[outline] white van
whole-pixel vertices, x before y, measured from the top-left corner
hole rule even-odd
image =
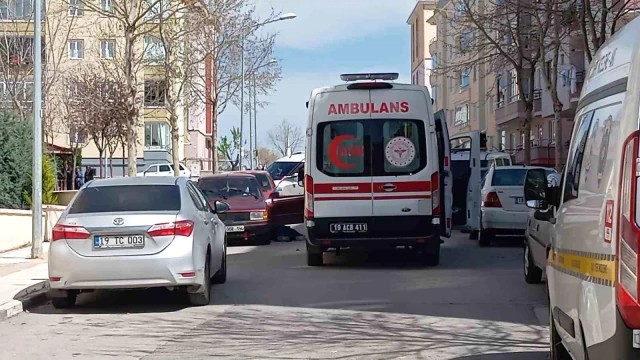
[[[419,252],[425,264],[434,265],[439,263],[440,236],[451,236],[451,183],[449,173],[449,143],[445,119],[442,113],[433,114],[428,88],[422,86],[392,83],[399,75],[395,74],[358,74],[342,75],[341,79],[350,83],[313,90],[308,105],[309,110],[304,169],[305,217],[308,234],[307,245],[307,261],[310,266],[323,265],[323,253],[330,249],[388,247],[407,246]]]
[[[266,168],[274,180],[275,186],[276,186],[274,192],[278,192],[282,196],[303,196],[303,187],[298,184],[297,174],[304,166],[304,152],[296,152],[289,156],[282,157],[271,164]]]
[[[560,187],[549,187],[544,170],[530,170],[525,181],[525,198],[527,205],[535,209],[552,209],[533,213],[537,220],[551,222],[546,270],[546,274],[550,303],[551,359],[597,360],[602,359],[621,360],[640,359],[640,300],[638,294],[638,281],[640,240],[640,168],[640,96],[640,42],[636,39],[640,29],[640,18],[636,18],[609,39],[599,50],[590,65],[578,104],[567,160]]]

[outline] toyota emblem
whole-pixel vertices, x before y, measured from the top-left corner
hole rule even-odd
[[[116,218],[113,220],[113,224],[119,226],[124,224],[124,219],[122,218]]]

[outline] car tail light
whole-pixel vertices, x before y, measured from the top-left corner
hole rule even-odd
[[[626,140],[623,149],[620,184],[619,189],[619,208],[617,214],[619,228],[617,234],[617,253],[616,290],[617,306],[626,325],[631,328],[640,328],[640,305],[638,299],[638,252],[640,232],[636,218],[637,205],[635,201],[637,193],[638,181],[637,165],[639,160],[638,155],[638,132],[636,132]]]
[[[305,218],[310,219],[314,217],[314,200],[313,196],[314,192],[313,185],[313,178],[309,175],[305,175],[304,181],[305,197],[304,204],[305,202]]]
[[[437,216],[435,215],[440,215],[440,204],[439,181],[439,172],[436,172],[432,174],[431,179],[431,186],[432,208],[432,215]]]
[[[164,236],[183,236],[187,237],[191,235],[194,229],[194,222],[190,220],[175,221],[177,222],[162,223],[154,225],[147,231],[149,235],[153,237]]]
[[[61,224],[56,224],[52,230],[52,241],[63,240],[74,240],[85,239],[89,238],[90,234],[84,227],[80,226],[65,225]]]
[[[490,192],[485,195],[485,196],[482,202],[482,207],[489,208],[501,208],[502,206],[499,198],[496,192]]]

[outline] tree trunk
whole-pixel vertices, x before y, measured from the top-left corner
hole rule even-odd
[[[563,145],[562,120],[559,111],[555,111],[554,116],[554,127],[556,131],[555,144],[555,167],[558,172],[560,172],[564,166],[564,161],[565,159],[563,155],[563,151],[564,143]]]
[[[137,86],[137,82],[136,75],[134,71],[134,61],[135,61],[133,48],[134,46],[133,35],[129,29],[125,29],[125,60],[126,64],[125,69],[125,74],[127,85],[129,92],[127,101],[129,110],[129,118],[127,122],[127,138],[126,140],[128,148],[128,176],[134,177],[137,173],[137,130],[138,114],[136,106]]]
[[[99,173],[101,178],[106,178],[106,173],[103,177],[103,161],[104,149],[98,149],[99,155],[99,166],[100,170]]]
[[[213,121],[212,128],[211,142],[212,156],[212,171],[214,174],[218,173],[218,165],[219,159],[217,145],[218,121],[217,108],[215,105],[212,111],[212,123]]]
[[[113,157],[114,153],[110,153],[109,156],[109,167],[112,178],[113,176]]]
[[[533,108],[527,105],[525,111],[525,119],[524,130],[525,134],[523,148],[524,146],[524,165],[531,165],[531,135],[532,112]]]
[[[172,159],[174,170],[174,176],[180,176],[179,155],[179,130],[177,124],[177,117],[173,111],[170,115],[171,135]]]

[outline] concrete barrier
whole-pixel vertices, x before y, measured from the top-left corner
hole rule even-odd
[[[16,249],[31,244],[32,236],[32,214],[31,210],[0,209],[0,226],[3,230],[0,233],[0,252]],[[64,206],[48,205],[43,205],[43,220],[42,229],[45,241],[50,241],[52,228],[58,220],[65,208]]]

